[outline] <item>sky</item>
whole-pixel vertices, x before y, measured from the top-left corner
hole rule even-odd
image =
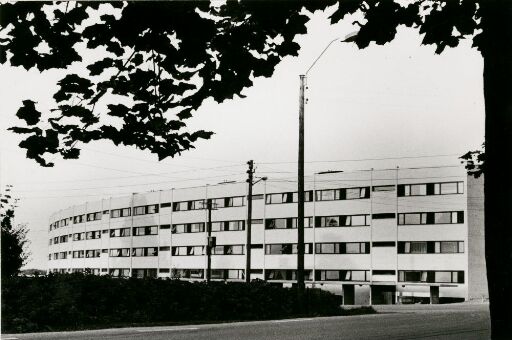
[[[83,145],[80,160],[64,160],[54,157],[54,168],[42,168],[34,161],[25,158],[24,150],[17,147],[21,137],[8,131],[8,127],[20,124],[15,114],[23,99],[32,99],[44,107],[51,107],[57,82],[66,71],[32,71],[0,65],[0,188],[13,184],[12,195],[19,198],[15,222],[28,224],[31,256],[26,268],[47,269],[49,216],[55,211],[91,200],[153,190],[177,188],[246,179],[247,160],[254,159],[257,175],[271,178],[296,178],[298,139],[299,75],[305,72],[331,40],[345,36],[356,29],[348,22],[329,25],[329,11],[314,13],[308,25],[308,33],[295,39],[302,46],[298,56],[284,58],[270,78],[257,78],[252,87],[242,91],[246,98],[237,98],[218,104],[209,98],[187,123],[191,130],[202,129],[216,132],[212,139],[196,142],[196,148],[173,159],[169,158],[159,162],[155,155],[130,147],[116,147],[110,142],[104,141]],[[421,37],[415,29],[400,29],[394,41],[383,46],[371,45],[362,51],[352,44],[337,42],[332,44],[308,75],[307,103],[305,109],[305,173],[310,175],[318,171],[441,165],[453,165],[461,162],[456,158],[468,151],[480,148],[484,138],[483,61],[479,52],[471,47],[471,41],[465,41],[456,48],[449,48],[437,56],[432,46],[421,46]]]

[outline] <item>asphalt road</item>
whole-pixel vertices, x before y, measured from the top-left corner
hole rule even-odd
[[[282,340],[319,339],[323,340],[336,339],[378,339],[395,340],[418,339],[459,339],[463,340],[484,339],[489,339],[489,313],[487,304],[457,304],[451,305],[423,306],[419,305],[395,306],[381,306],[376,308],[380,314],[342,317],[330,317],[251,322],[162,327],[107,329],[103,330],[68,332],[2,335],[1,339],[5,340],[26,339],[97,339],[106,340],[113,339],[117,340],[124,339],[173,339],[238,339],[242,340],[253,339],[278,339]]]

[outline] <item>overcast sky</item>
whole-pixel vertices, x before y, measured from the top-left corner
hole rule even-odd
[[[60,71],[38,72],[0,66],[1,81],[0,86],[0,185],[14,184],[13,194],[20,199],[15,222],[29,224],[32,256],[27,268],[47,268],[49,215],[54,211],[90,200],[132,193],[244,179],[247,160],[254,159],[258,176],[295,178],[296,168],[298,131],[299,78],[332,39],[343,36],[355,30],[347,23],[329,26],[328,13],[317,12],[308,25],[308,34],[296,39],[302,47],[299,56],[284,59],[277,67],[273,77],[256,79],[253,87],[244,91],[246,98],[227,101],[219,105],[209,99],[188,123],[191,128],[215,131],[211,140],[197,142],[195,149],[179,157],[158,162],[156,157],[148,152],[126,147],[115,147],[111,142],[97,142],[84,146],[80,160],[55,160],[55,168],[44,168],[25,158],[23,150],[16,147],[21,138],[5,129],[20,123],[14,115],[24,99],[33,99],[43,106],[51,107],[57,81],[64,74]],[[360,50],[352,44],[334,43],[309,74],[305,126],[305,147],[306,175],[318,171],[458,164],[457,155],[479,148],[484,139],[484,110],[482,84],[482,58],[468,40],[455,49],[448,49],[441,55],[435,55],[433,46],[420,46],[421,38],[416,31],[402,29],[392,43]]]

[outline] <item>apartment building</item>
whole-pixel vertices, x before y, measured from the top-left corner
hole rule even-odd
[[[369,304],[454,301],[487,298],[483,240],[483,180],[467,177],[464,167],[449,167],[402,168],[348,172],[329,172],[316,174],[305,182],[305,271],[307,286],[325,289],[343,295],[344,304]],[[251,277],[289,286],[296,280],[297,250],[297,185],[295,180],[269,179],[253,186],[251,245],[246,244],[248,183],[231,183],[155,191],[88,202],[56,212],[50,218],[48,267],[50,272],[73,272],[86,270],[98,275],[174,278],[190,280],[204,280],[207,266],[206,252],[208,217],[206,202],[212,200],[211,231],[216,243],[211,256],[211,280],[244,280],[247,251],[251,252]]]

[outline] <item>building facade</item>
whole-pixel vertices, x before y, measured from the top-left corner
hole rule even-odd
[[[483,185],[481,180],[468,179],[464,167],[403,168],[349,172],[332,172],[316,174],[305,185],[305,273],[307,285],[326,289],[342,295],[346,304],[366,304],[453,301],[487,297],[483,248],[483,197],[479,190]],[[253,189],[251,245],[246,245],[248,183],[230,183],[198,187],[147,192],[89,202],[62,210],[50,216],[48,272],[68,272],[85,271],[123,277],[154,277],[204,280],[207,266],[206,250],[208,218],[205,201],[212,200],[211,225],[216,242],[211,258],[211,280],[244,280],[247,251],[251,251],[251,279],[260,279],[289,286],[296,279],[297,251],[297,186],[295,180],[269,180],[256,184]]]

